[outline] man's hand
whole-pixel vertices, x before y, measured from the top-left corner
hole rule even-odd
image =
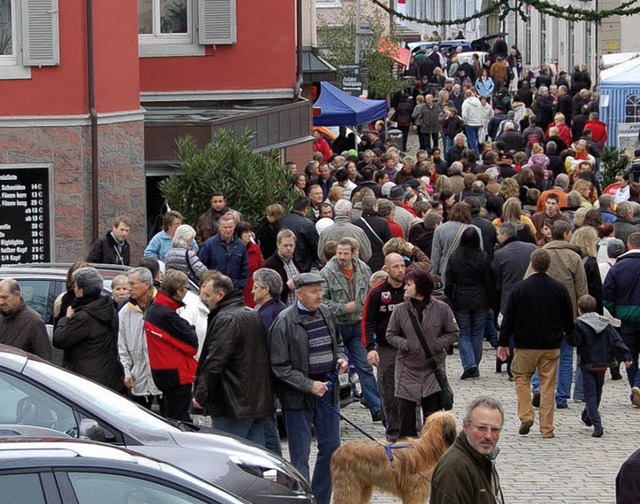
[[[295,290],[295,284],[294,286],[293,278],[291,278],[289,279],[288,280],[286,284],[287,286],[290,290]]]
[[[322,397],[328,390],[328,382],[326,382],[314,381],[311,389],[311,393],[319,397]]]
[[[625,367],[628,368],[634,363],[631,361],[625,361]]]
[[[198,410],[202,410],[203,408],[194,397],[192,400],[192,405],[194,409]]]
[[[509,355],[510,355],[510,351],[509,347],[505,347],[501,346],[497,348],[496,356],[502,361],[506,361]]]
[[[126,389],[131,389],[133,386],[135,382],[134,378],[132,377],[126,377],[124,380],[124,385],[128,388]]]
[[[373,350],[368,352],[367,357],[367,361],[370,366],[373,366],[378,367],[379,363],[379,356],[377,350]]]
[[[355,301],[348,302],[350,303],[345,304],[345,309],[346,313],[354,313],[356,308],[356,306]]]
[[[75,313],[74,309],[70,306],[69,306],[66,311],[66,316],[67,318],[71,318],[73,317]]]
[[[336,363],[338,368],[338,373],[342,374],[346,372],[348,368],[348,362],[343,359],[337,359]]]

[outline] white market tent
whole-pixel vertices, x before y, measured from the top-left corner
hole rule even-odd
[[[638,117],[640,109],[640,57],[636,57],[601,71],[600,78],[600,120],[606,123],[608,132],[608,140],[606,145],[614,147],[617,143],[618,123],[636,122],[629,117]]]

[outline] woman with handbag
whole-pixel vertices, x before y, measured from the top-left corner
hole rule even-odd
[[[395,395],[398,401],[400,420],[400,437],[417,437],[415,414],[416,405],[421,405],[424,418],[441,409],[451,409],[453,405],[453,395],[447,380],[445,362],[447,348],[457,339],[459,332],[453,313],[447,304],[431,297],[434,286],[431,276],[423,270],[411,270],[405,276],[405,301],[394,309],[388,325],[386,336],[388,342],[397,349],[395,372]]]
[[[196,234],[194,228],[189,225],[183,224],[176,229],[172,242],[172,247],[167,253],[165,257],[165,266],[166,270],[172,269],[181,271],[187,275],[191,281],[199,285],[201,276],[207,271],[207,267],[202,263],[194,250],[192,250],[192,244]]]

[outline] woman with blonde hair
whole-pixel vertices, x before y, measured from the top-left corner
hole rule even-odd
[[[503,223],[511,223],[516,227],[518,240],[521,241],[535,244],[536,228],[530,218],[522,214],[522,208],[521,203],[518,197],[510,197],[504,204],[502,210],[502,216],[493,220],[492,222],[496,228]]]
[[[583,179],[577,179],[574,184],[572,190],[577,192],[581,194],[582,198],[581,207],[589,209],[593,209],[593,205],[591,200],[593,189],[591,182]]]
[[[597,247],[598,235],[596,230],[590,226],[584,226],[574,231],[570,240],[570,244],[576,247],[582,259],[582,263],[586,274],[588,294],[596,299],[596,312],[603,316],[602,287],[602,282],[600,274],[600,270],[597,261]],[[576,374],[575,385],[573,395],[574,400],[579,400],[584,401],[581,367],[578,367]]]
[[[433,196],[436,200],[440,194],[445,190],[452,192],[452,185],[450,179],[446,176],[442,175],[437,177],[434,189],[434,193]]]
[[[284,208],[279,202],[266,206],[265,217],[256,235],[256,238],[259,244],[262,253],[265,258],[268,258],[276,252],[277,246],[277,235],[280,230],[279,220],[284,216]]]

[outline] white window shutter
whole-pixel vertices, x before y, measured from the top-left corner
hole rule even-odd
[[[198,42],[203,45],[228,44],[233,44],[237,42],[236,16],[236,0],[198,0]]]
[[[21,10],[22,37],[23,47],[23,66],[54,66],[60,64],[58,11],[58,0],[20,0]]]

